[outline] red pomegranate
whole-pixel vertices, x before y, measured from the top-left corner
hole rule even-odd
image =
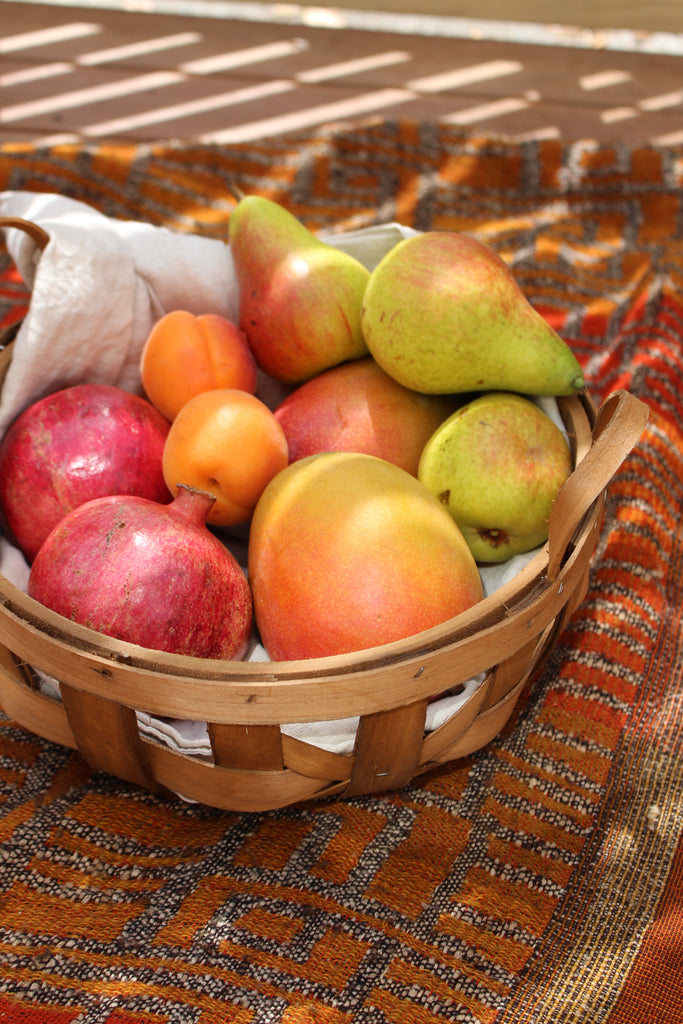
[[[9,427],[0,443],[0,509],[5,530],[30,562],[54,525],[67,513],[87,501],[107,495],[133,494],[158,502],[170,502],[171,495],[164,481],[161,467],[163,448],[171,424],[147,400],[112,385],[83,384],[67,388],[45,397],[24,410]]]
[[[152,649],[206,658],[239,659],[245,655],[251,631],[253,612],[251,593],[246,577],[233,555],[208,528],[204,522],[215,497],[202,491],[181,487],[178,496],[167,506],[134,496],[110,496],[87,502],[64,517],[41,546],[30,571],[28,594],[59,614],[102,633]]]

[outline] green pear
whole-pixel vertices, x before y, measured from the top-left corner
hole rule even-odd
[[[489,245],[463,233],[452,231],[432,231],[403,240],[388,252],[372,272],[363,298],[362,327],[369,350],[384,370],[405,386],[428,394],[503,390],[535,395],[569,395],[585,388],[584,375],[572,350],[525,297],[507,264]]]
[[[239,322],[260,368],[275,379],[290,384],[298,384],[333,366],[368,355],[360,324],[362,298],[370,273],[358,260],[321,241],[292,214],[279,204],[262,196],[240,194],[229,220],[229,240],[239,292]]]
[[[494,392],[477,397],[459,409],[437,428],[423,450],[418,467],[418,479],[445,505],[464,536],[476,560],[485,563],[500,563],[515,555],[534,549],[547,539],[550,510],[560,488],[573,469],[567,438],[553,420],[532,400],[516,394]]]

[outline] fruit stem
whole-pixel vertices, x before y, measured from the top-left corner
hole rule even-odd
[[[235,199],[239,202],[245,198],[245,194],[239,186],[232,180],[227,180],[227,186],[229,191]]]
[[[208,514],[216,499],[215,495],[205,490],[182,483],[177,483],[178,492],[171,505],[174,511],[186,519],[201,524],[205,524]]]

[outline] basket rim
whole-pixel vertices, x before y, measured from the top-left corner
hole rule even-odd
[[[304,662],[272,663],[217,662],[156,652],[114,640],[96,645],[97,650],[78,650],[70,641],[44,631],[42,623],[31,623],[6,604],[0,606],[0,642],[35,667],[68,681],[72,687],[154,714],[227,723],[257,724],[330,720],[387,710],[430,697],[491,668],[491,644],[505,638],[506,653],[511,655],[542,633],[569,600],[592,555],[602,506],[602,496],[583,519],[571,553],[551,586],[540,572],[527,594],[513,603],[498,603],[500,616],[484,625],[480,615],[468,615],[467,630],[459,615],[439,628],[452,630],[437,644],[417,646],[415,642],[427,634],[420,634],[399,643],[404,649],[399,659],[390,645],[370,649],[371,660],[361,660],[357,653],[344,658],[356,664],[341,664],[340,658],[312,659]],[[99,640],[99,634],[79,626],[78,631]],[[18,591],[21,605],[37,604]],[[542,567],[547,562],[542,553],[537,557]],[[21,632],[21,642],[16,644],[16,633]]]
[[[265,680],[315,677],[321,675],[346,675],[350,671],[364,671],[375,665],[397,664],[422,652],[430,652],[461,641],[483,629],[493,628],[520,603],[529,604],[542,587],[548,562],[548,542],[505,584],[467,609],[437,625],[399,640],[342,654],[287,660],[283,662],[244,662],[238,659],[198,657],[144,647],[89,629],[50,609],[21,590],[0,573],[0,615],[10,612],[55,640],[73,644],[75,652],[90,653],[107,658],[117,658],[130,665],[174,676],[194,675],[203,679],[229,679],[247,676]]]
[[[465,611],[424,631],[386,644],[343,654],[289,661],[249,661],[213,659],[175,654],[144,647],[108,636],[61,616],[28,595],[0,573],[0,618],[12,614],[56,641],[73,644],[74,652],[115,660],[156,673],[162,673],[174,677],[193,675],[200,679],[230,681],[249,677],[251,682],[311,678],[323,675],[347,675],[352,669],[363,671],[375,665],[397,664],[457,643],[482,630],[496,626],[502,617],[507,617],[519,602],[531,603],[542,582],[548,562],[547,542],[512,579]]]

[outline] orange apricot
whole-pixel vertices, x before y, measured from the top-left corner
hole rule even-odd
[[[216,389],[197,394],[185,404],[172,422],[164,447],[162,466],[165,481],[172,494],[177,494],[180,483],[212,493],[217,498],[206,519],[210,525],[229,526],[247,522],[262,492],[273,477],[288,465],[288,446],[284,432],[271,411],[262,401],[250,393],[236,389]]]
[[[173,420],[183,406],[195,395],[213,389],[234,388],[254,394],[257,386],[257,367],[245,336],[236,324],[219,315],[209,313],[196,316],[184,310],[176,310],[163,315],[153,327],[142,349],[140,361],[140,373],[143,387],[150,402],[169,419]]]

